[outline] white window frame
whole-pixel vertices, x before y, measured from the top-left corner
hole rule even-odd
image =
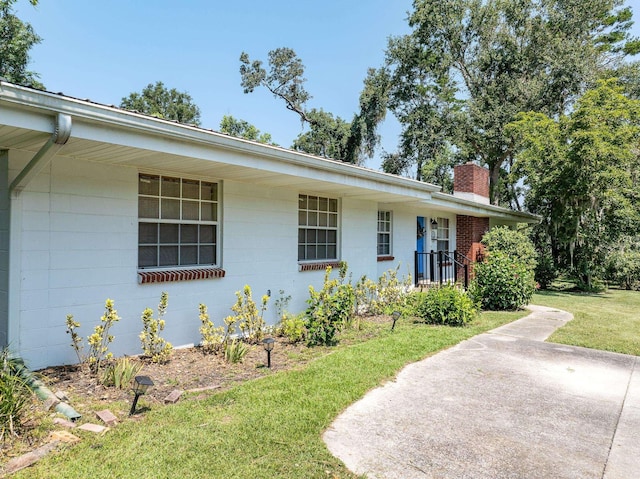
[[[440,217],[436,220],[438,225],[437,230],[436,251],[442,251],[449,252],[451,244],[450,231],[450,222],[449,218]],[[446,242],[446,248],[441,248],[441,243],[443,247]]]
[[[309,194],[298,194],[298,262],[307,262],[338,261],[340,252],[339,235],[340,213],[339,199]]]
[[[220,208],[221,186],[219,182],[178,176],[153,173],[139,172],[138,180],[138,270],[146,270],[189,269],[218,266],[220,255]],[[158,214],[143,216],[141,204],[145,201],[151,205],[157,201]],[[166,262],[162,256],[162,249],[177,248],[176,261]],[[142,183],[146,179],[149,183],[155,179],[158,183],[157,193],[150,191],[142,192]],[[163,241],[163,235],[172,231],[171,225],[177,225],[177,241]],[[156,264],[143,260],[144,248],[149,252],[156,248]],[[168,211],[170,204],[175,208],[177,202],[178,212],[172,215],[164,215],[163,204]],[[176,181],[179,185],[178,195],[165,192],[171,184],[175,185]],[[185,260],[187,248],[195,252],[195,261]],[[197,183],[198,198],[186,193],[189,186],[193,189]],[[188,232],[192,234],[189,242],[182,238]],[[203,196],[209,187],[211,194],[207,199]],[[155,234],[151,225],[157,225]],[[163,226],[169,226],[163,233]],[[197,204],[197,213],[194,211]]]
[[[393,216],[392,211],[382,210],[378,210],[377,233],[377,257],[392,256],[392,250]]]

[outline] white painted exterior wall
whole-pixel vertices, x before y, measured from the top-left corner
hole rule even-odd
[[[91,333],[104,311],[104,300],[112,298],[121,319],[111,330],[115,338],[110,349],[117,355],[141,353],[138,336],[142,329],[141,314],[145,307],[156,307],[162,291],[168,291],[169,303],[163,337],[177,346],[193,344],[200,341],[198,311],[199,302],[207,304],[211,318],[220,325],[235,301],[235,293],[246,284],[251,286],[256,301],[270,289],[272,296],[266,318],[271,325],[277,320],[273,304],[281,289],[293,297],[288,308],[294,313],[306,308],[309,284],[321,288],[324,271],[300,272],[297,259],[298,211],[298,194],[315,192],[262,186],[229,181],[222,182],[221,195],[222,204],[220,266],[227,272],[224,278],[138,285],[137,270],[138,223],[138,170],[134,168],[87,162],[56,156],[13,202],[14,219],[11,232],[12,261],[17,261],[9,306],[10,314],[18,319],[9,330],[9,343],[34,369],[77,362],[65,324],[66,315],[71,313],[82,326],[79,332],[85,337]],[[417,215],[430,216],[429,210],[397,207],[393,209],[393,261],[378,263],[376,255],[378,203],[341,197],[340,220],[340,257],[347,262],[355,280],[364,275],[375,280],[383,272],[401,264],[400,275],[412,274]],[[13,149],[9,154],[9,175],[12,179],[31,157]]]

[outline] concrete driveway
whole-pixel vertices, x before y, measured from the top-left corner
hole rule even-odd
[[[353,472],[380,479],[443,478],[528,478],[582,478],[631,479],[640,478],[640,361],[638,357],[542,342],[556,329],[572,318],[568,313],[541,307],[532,307],[532,314],[513,323],[467,340],[452,348],[403,369],[394,381],[372,391],[338,417],[323,436],[327,446]]]

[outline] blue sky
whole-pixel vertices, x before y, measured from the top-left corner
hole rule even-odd
[[[294,49],[305,65],[306,87],[313,97],[307,106],[322,108],[349,121],[358,106],[358,99],[367,70],[382,65],[388,36],[409,32],[406,19],[412,0],[325,0],[321,1],[287,0],[225,2],[214,0],[118,0],[98,1],[76,0],[41,0],[35,9],[25,0],[19,0],[16,6],[19,17],[29,22],[44,40],[32,50],[31,70],[38,72],[48,90],[117,106],[123,97],[159,80],[169,87],[188,92],[200,108],[203,127],[217,130],[224,114],[248,121],[264,132],[270,133],[276,143],[288,148],[301,130],[299,117],[285,108],[284,103],[261,88],[250,94],[244,94],[240,85],[239,58],[241,52],[246,51],[252,59],[266,60],[268,51],[285,46]],[[390,121],[381,130],[387,151],[395,148],[399,128]],[[366,166],[377,167],[377,161],[371,160]]]
[[[299,117],[285,108],[283,102],[273,97],[264,88],[245,95],[240,85],[239,58],[241,52],[246,51],[252,59],[266,60],[268,51],[280,47],[293,48],[305,64],[306,87],[313,97],[307,106],[322,108],[349,121],[358,106],[358,97],[368,68],[382,65],[388,37],[409,32],[405,17],[412,6],[412,0],[261,0],[231,2],[215,0],[41,0],[35,9],[25,0],[19,0],[16,6],[19,17],[31,23],[44,42],[32,49],[31,69],[39,73],[48,90],[117,106],[123,97],[134,91],[140,92],[147,84],[162,81],[169,87],[188,92],[200,108],[203,127],[217,130],[224,114],[248,121],[264,132],[270,133],[276,143],[287,148],[301,131]],[[383,149],[390,152],[396,148],[399,127],[390,115],[380,129]],[[640,0],[627,0],[638,20],[640,13]],[[365,166],[379,168],[379,159],[372,159]],[[637,19],[633,34],[640,36],[640,23]]]

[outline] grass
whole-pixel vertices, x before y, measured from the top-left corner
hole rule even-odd
[[[372,338],[360,343],[346,337],[344,343],[299,369],[275,373],[201,400],[188,400],[169,407],[154,409],[146,413],[141,420],[124,422],[105,435],[99,437],[86,435],[80,444],[46,458],[27,470],[17,474],[15,478],[137,478],[297,478],[354,478],[328,451],[321,438],[323,432],[338,414],[368,391],[393,377],[402,367],[477,334],[524,316],[524,312],[510,313],[484,313],[472,325],[462,328],[413,324],[408,321],[399,321],[394,332],[389,331],[389,324],[363,325]]]
[[[562,291],[540,291],[534,295],[532,303],[557,308],[574,313],[574,319],[565,326],[557,330],[547,341],[553,342],[640,356],[640,292],[611,289],[604,293],[590,294]]]

